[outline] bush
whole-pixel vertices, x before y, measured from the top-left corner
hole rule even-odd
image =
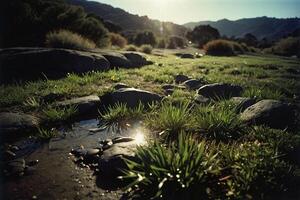
[[[263,52],[278,54],[276,55],[288,56],[299,55],[300,53],[300,37],[294,37],[296,38],[291,37],[280,40],[280,41],[276,44],[268,50],[267,50]]]
[[[191,31],[187,33],[186,37],[192,42],[197,44],[197,46],[201,48],[203,45],[210,41],[220,38],[220,34],[218,30],[214,28],[209,25],[201,25],[197,26]]]
[[[153,32],[149,31],[144,31],[146,32],[141,32],[137,34],[134,40],[134,43],[138,46],[140,46],[144,44],[148,44],[152,46],[155,46],[156,44],[156,38]]]
[[[233,47],[230,41],[224,40],[214,40],[212,41],[211,41],[206,44],[205,43],[204,49],[206,53],[206,54],[216,56],[233,56],[235,55]]]
[[[96,44],[92,41],[76,33],[66,30],[58,30],[60,31],[51,32],[46,35],[46,40],[45,44],[47,47],[58,48],[74,49],[79,50],[84,50],[91,49],[96,47]]]
[[[117,46],[121,48],[123,48],[127,45],[127,41],[126,38],[125,38],[119,34],[115,33],[109,33],[110,42],[112,46]]]
[[[128,51],[137,51],[137,47],[134,45],[129,45],[127,46],[126,46],[125,50]]]
[[[151,45],[143,45],[140,47],[140,51],[147,54],[151,54],[151,53],[153,49]]]
[[[185,47],[187,43],[186,44],[186,39],[182,37],[178,36],[171,36],[169,39],[169,44],[172,44],[168,46],[173,47],[169,49],[176,48],[183,48]]]
[[[239,54],[243,54],[245,52],[243,47],[242,46],[242,45],[237,42],[231,42],[234,52],[238,53]]]
[[[160,39],[157,45],[158,48],[166,48],[166,44],[165,39]]]

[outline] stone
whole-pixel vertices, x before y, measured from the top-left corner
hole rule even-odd
[[[185,53],[181,55],[180,58],[187,59],[194,59],[194,55],[189,53]]]
[[[153,63],[149,61],[147,61],[147,60],[143,54],[135,52],[124,52],[123,55],[130,61],[131,65],[128,67],[138,67],[148,65]]]
[[[130,142],[125,142],[117,143],[113,144],[110,148],[105,150],[99,161],[99,166],[100,172],[104,174],[113,178],[115,178],[120,175],[121,175],[120,170],[121,169],[127,169],[127,166],[123,158],[133,160],[135,159],[135,153],[137,145],[134,140]]]
[[[202,85],[203,87],[203,81],[194,79],[190,79],[184,82],[183,83],[183,84],[187,89],[192,90],[196,90],[200,88]]]
[[[19,159],[12,160],[7,163],[6,170],[8,171],[9,175],[23,175],[26,165],[25,164],[25,160],[22,158],[17,158]]]
[[[205,105],[210,103],[212,101],[210,99],[205,97],[201,95],[196,94],[194,99],[195,103],[200,104],[204,104]]]
[[[38,127],[39,123],[39,119],[33,116],[26,114],[21,113],[3,112],[4,113],[0,113],[0,132],[2,136],[2,139],[6,139],[18,136],[16,135],[15,134],[25,133],[34,130]],[[18,135],[21,136],[23,135]]]
[[[102,55],[107,59],[110,64],[110,65],[113,69],[113,67],[118,67],[122,68],[122,67],[126,68],[127,67],[131,67],[131,63],[130,60],[128,60],[125,56],[118,52],[113,52],[107,51],[109,52],[100,52],[101,54]]]
[[[114,89],[116,90],[124,88],[129,88],[131,87],[123,83],[118,83],[114,85]]]
[[[232,102],[236,105],[236,108],[238,112],[242,112],[249,107],[256,103],[256,99],[244,97],[233,97],[229,100]]]
[[[57,103],[56,105],[59,106],[65,107],[72,106],[76,106],[77,110],[77,115],[80,116],[85,116],[89,115],[89,116],[98,114],[98,109],[100,105],[100,99],[98,96],[94,95],[90,95],[90,96],[81,97],[63,101]]]
[[[175,78],[175,83],[177,84],[182,83],[190,79],[189,78],[188,76],[179,74],[180,75],[176,75]]]
[[[46,75],[46,77],[50,79],[55,79],[65,77],[69,73],[73,73],[80,74],[85,73],[91,71],[101,71],[110,69],[110,64],[108,60],[100,54],[96,53],[73,50],[67,49],[32,47],[19,47],[17,48],[9,48],[0,50],[0,70],[2,75],[1,79],[1,83],[10,83],[16,80],[21,80],[26,81],[31,80],[44,79]]]
[[[112,141],[115,145],[115,143],[128,142],[134,141],[134,138],[128,137],[117,137],[113,139],[112,140]]]
[[[223,98],[228,98],[233,97],[240,96],[243,90],[243,88],[239,86],[230,84],[216,83],[214,84],[208,84],[201,87],[199,89],[197,92],[199,94],[204,96],[208,98],[218,99]]]
[[[174,89],[176,88],[176,85],[170,84],[166,84],[162,85],[162,88],[163,90]]]
[[[141,103],[146,106],[152,102],[161,101],[162,97],[158,94],[143,90],[132,88],[124,88],[117,90],[107,94],[101,97],[101,102],[102,102],[104,106],[113,105],[117,103],[123,103],[132,108],[138,106],[140,102]]]
[[[249,107],[242,113],[240,117],[242,121],[248,124],[262,125],[266,125],[272,128],[279,129],[284,129],[288,127],[292,127],[295,123],[296,119],[295,107],[290,104],[284,103],[280,101],[274,100],[262,100]]]

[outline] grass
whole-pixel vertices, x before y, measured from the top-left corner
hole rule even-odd
[[[284,94],[279,90],[277,89],[273,89],[273,90],[267,87],[258,88],[256,87],[250,87],[252,88],[248,88],[243,92],[243,96],[246,97],[261,99],[271,99],[280,100],[284,98]]]
[[[50,130],[48,129],[38,128],[38,136],[37,134],[38,138],[40,138],[42,140],[46,140],[46,141],[56,136],[57,136],[58,133],[56,129],[50,129]]]
[[[74,117],[77,112],[77,107],[75,106],[57,107],[48,106],[50,107],[43,109],[43,114],[45,115],[46,121],[54,123],[55,122],[66,121],[70,120]]]

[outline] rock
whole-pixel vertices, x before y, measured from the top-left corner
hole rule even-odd
[[[189,78],[188,76],[179,74],[180,75],[176,75],[175,78],[175,83],[177,84],[182,83],[190,79]]]
[[[14,136],[18,136],[14,134],[25,133],[34,130],[38,127],[39,123],[39,119],[33,116],[26,114],[21,113],[17,113],[3,112],[4,113],[0,113],[0,131],[2,139],[6,139],[16,137]]]
[[[42,98],[44,102],[52,103],[53,102],[58,100],[63,97],[64,97],[64,95],[55,93],[50,93],[48,94],[43,97]]]
[[[46,48],[20,47],[18,48],[12,48],[4,49],[0,50],[0,59],[1,83],[9,83],[15,80],[33,80],[45,78],[45,76],[50,79],[55,79],[65,77],[69,73],[75,73],[79,74],[84,73],[91,71],[98,71],[107,70],[110,68],[110,64],[107,59],[100,54],[96,53],[65,49]]]
[[[126,68],[127,67],[131,67],[131,63],[130,60],[128,60],[125,56],[120,53],[116,52],[98,52],[101,53],[109,62],[111,67],[119,67],[123,68],[122,67]]]
[[[118,83],[114,85],[114,89],[117,90],[123,88],[129,88],[131,87],[123,83]]]
[[[130,142],[126,142],[116,143],[110,147],[111,148],[105,150],[99,161],[99,166],[100,172],[104,174],[113,178],[115,178],[120,175],[120,173],[119,169],[127,169],[127,166],[123,158],[134,160],[135,158],[135,151],[137,146],[134,140]]]
[[[117,103],[123,103],[132,108],[138,106],[140,102],[144,105],[146,106],[151,103],[157,101],[159,101],[163,98],[159,95],[148,91],[132,88],[124,88],[117,90],[107,94],[101,97],[101,102],[102,100],[103,105],[107,106],[109,105],[113,105]]]
[[[25,166],[26,168],[25,161],[25,160],[21,158],[13,160],[12,160],[7,163],[6,169],[9,175],[22,175],[24,174]]]
[[[61,106],[65,107],[70,106],[76,106],[77,110],[77,115],[80,116],[85,116],[89,115],[89,116],[98,114],[98,109],[100,105],[100,99],[98,96],[93,95],[89,96],[81,97],[63,101],[57,103],[57,106]]]
[[[164,92],[165,95],[172,95],[173,94],[175,90],[173,89],[166,89]]]
[[[241,120],[246,123],[250,124],[261,125],[266,125],[272,128],[274,128],[283,129],[288,127],[293,126],[296,120],[296,116],[294,106],[275,100],[262,100],[247,108],[241,115]]]
[[[194,55],[189,53],[185,53],[181,55],[180,58],[187,59],[194,59]]]
[[[187,89],[192,90],[196,90],[200,88],[202,85],[203,87],[203,81],[194,79],[190,79],[184,82],[183,83],[183,84]]]
[[[147,60],[144,56],[143,54],[135,52],[124,52],[123,55],[130,61],[131,65],[128,67],[138,67],[151,64],[153,63],[151,61],[147,61]]]
[[[162,85],[162,88],[163,90],[174,89],[176,88],[176,85],[170,84],[166,84]]]
[[[112,141],[115,145],[115,143],[128,142],[134,141],[134,138],[128,137],[117,137],[112,140]]]
[[[210,99],[205,97],[201,95],[199,95],[197,94],[194,99],[195,103],[202,104],[204,104],[205,105],[210,103],[212,101]]]
[[[229,100],[231,101],[237,106],[237,108],[236,106],[238,112],[242,112],[249,107],[256,103],[256,100],[251,98],[243,97],[233,97]]]
[[[3,156],[4,158],[4,160],[10,160],[16,157],[16,154],[13,152],[9,150],[5,151]]]
[[[239,96],[243,90],[243,88],[239,86],[230,84],[214,83],[216,84],[208,84],[203,86],[199,88],[198,93],[199,94],[204,96],[208,98],[218,99],[221,98],[227,98]]]

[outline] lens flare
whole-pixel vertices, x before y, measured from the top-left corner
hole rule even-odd
[[[145,137],[143,133],[141,131],[137,131],[137,133],[134,138],[137,145],[142,145],[146,143]]]

